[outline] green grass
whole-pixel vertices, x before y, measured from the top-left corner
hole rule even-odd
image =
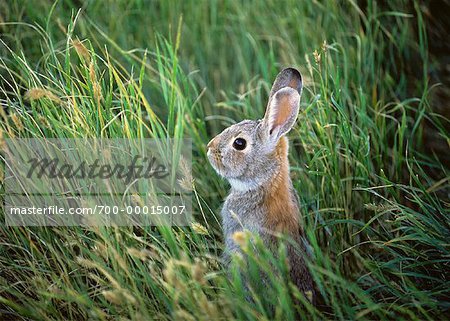
[[[431,103],[435,84],[428,80],[428,69],[437,62],[430,60],[422,6],[417,2],[393,1],[381,7],[373,0],[363,5],[354,1],[170,1],[117,0],[80,2],[75,0],[46,1],[13,0],[0,3],[0,125],[2,138],[11,137],[190,137],[193,141],[194,216],[198,224],[191,228],[56,228],[0,227],[0,320],[173,320],[239,319],[244,320],[294,320],[296,313],[304,319],[369,320],[443,320],[450,310],[450,272],[449,168],[441,162],[442,155],[430,152],[425,134],[449,148],[448,119],[434,113]],[[319,305],[313,308],[285,281],[286,266],[256,242],[258,254],[248,247],[250,279],[257,279],[261,271],[273,266],[279,273],[272,274],[266,291],[258,290],[261,284],[250,282],[252,300],[247,300],[238,271],[225,272],[219,259],[223,246],[220,225],[220,206],[227,192],[227,184],[217,176],[207,162],[205,146],[209,139],[227,126],[242,119],[262,117],[271,83],[278,71],[289,65],[297,66],[303,74],[305,88],[301,103],[302,110],[296,127],[291,133],[291,174],[302,203],[302,216],[313,259],[308,262],[319,292]],[[299,296],[298,306],[293,305],[288,293]],[[236,267],[243,264],[236,258]]]

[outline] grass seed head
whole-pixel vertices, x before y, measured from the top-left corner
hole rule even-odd
[[[82,56],[84,60],[89,61],[91,60],[91,55],[89,51],[80,40],[77,39],[72,41],[72,44],[75,49],[77,53],[81,58]]]
[[[119,296],[118,291],[103,291],[102,294],[105,298],[105,299],[111,303],[118,305],[122,304],[122,299],[120,295]]]
[[[89,67],[89,75],[91,83],[92,83],[93,89],[94,98],[97,105],[101,105],[100,104],[103,99],[101,91],[101,87],[99,83],[98,82],[95,71],[95,67],[93,61],[91,61]]]
[[[5,148],[6,144],[4,136],[4,132],[3,129],[0,128],[0,150],[3,150]]]
[[[219,314],[218,313],[217,308],[212,302],[208,300],[206,296],[202,293],[203,295],[200,296],[199,301],[199,305],[201,309],[208,317],[208,319],[212,320],[216,320],[219,318]]]
[[[192,315],[190,313],[183,309],[179,309],[174,312],[174,320],[192,321],[196,321],[197,319]]]
[[[16,115],[18,114],[13,114],[12,113],[11,118],[16,128],[20,131],[22,131],[24,128],[24,126],[19,116]]]
[[[316,49],[313,53],[314,59],[317,65],[320,65],[321,59],[321,55]]]
[[[204,276],[205,272],[205,267],[203,263],[198,259],[197,258],[195,264],[192,265],[191,273],[194,280],[200,284],[204,284],[205,282]]]
[[[232,236],[233,241],[239,246],[243,249],[245,249],[247,246],[249,240],[249,236],[250,236],[248,231],[236,231]]]
[[[122,305],[127,303],[132,305],[136,305],[137,301],[135,297],[128,291],[124,289],[117,289],[115,290],[108,290],[102,291],[102,295],[104,296],[107,301],[116,305]]]
[[[51,129],[50,123],[49,122],[47,118],[41,115],[39,115],[38,119],[40,124],[42,124],[45,128],[50,129]]]
[[[191,223],[191,227],[196,234],[204,235],[208,235],[209,233],[206,227],[201,224],[197,222],[193,222],[195,223]]]
[[[146,249],[139,249],[141,250],[134,248],[127,248],[127,253],[131,256],[139,259],[143,261],[147,260],[155,256],[152,252]]]
[[[326,40],[324,40],[322,44],[322,50],[325,54],[326,53],[328,49],[328,45]]]
[[[180,275],[178,275],[177,266],[181,266],[179,265],[185,266],[185,263],[182,262],[178,260],[170,259],[166,264],[164,271],[163,269],[163,274],[164,278],[168,285],[174,288],[175,288],[182,293],[188,293],[188,290]]]
[[[179,166],[180,166],[182,178],[178,180],[179,185],[185,190],[187,191],[191,191],[193,190],[194,182],[191,171],[191,168],[188,163],[183,157],[182,159],[181,157]]]
[[[62,104],[63,103],[61,99],[49,90],[41,88],[30,88],[25,94],[25,99],[30,101],[39,100],[43,98],[46,98],[58,104]]]

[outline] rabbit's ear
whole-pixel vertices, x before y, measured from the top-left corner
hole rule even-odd
[[[303,85],[302,82],[302,77],[300,73],[297,69],[293,68],[285,68],[278,74],[272,86],[269,96],[269,101],[268,105],[270,105],[270,102],[274,94],[281,89],[285,87],[289,87],[294,89],[301,95]]]
[[[263,123],[264,129],[270,141],[275,142],[283,135],[287,133],[291,129],[295,122],[299,111],[300,96],[298,92],[290,87],[286,87],[277,91],[273,96],[268,107]]]
[[[288,132],[294,126],[299,110],[299,106],[302,84],[300,73],[291,67],[282,71],[278,76],[272,88],[271,94],[265,116],[263,122],[264,129],[270,141],[276,143],[280,137]]]

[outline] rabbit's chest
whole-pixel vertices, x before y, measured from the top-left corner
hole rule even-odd
[[[224,233],[226,239],[231,239],[232,235],[236,232],[245,230],[262,235],[266,229],[263,228],[264,214],[259,203],[257,202],[252,202],[248,200],[245,202],[239,202],[239,199],[235,199],[230,197],[225,202],[222,212],[222,218]]]
[[[222,214],[226,216],[237,216],[238,219],[242,221],[242,223],[247,222],[249,223],[253,220],[261,219],[264,214],[263,212],[262,203],[263,202],[261,197],[250,197],[245,194],[243,196],[239,196],[229,195],[225,201]]]

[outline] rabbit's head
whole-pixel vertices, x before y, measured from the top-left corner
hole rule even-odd
[[[287,152],[288,144],[284,135],[289,132],[295,123],[299,110],[299,104],[302,87],[302,80],[300,72],[293,68],[287,68],[279,73],[272,87],[264,118],[260,120],[245,120],[227,128],[208,143],[208,157],[215,170],[229,181],[233,188],[240,191],[247,191],[255,188],[274,178],[275,174],[280,171],[281,166],[287,166]]]

